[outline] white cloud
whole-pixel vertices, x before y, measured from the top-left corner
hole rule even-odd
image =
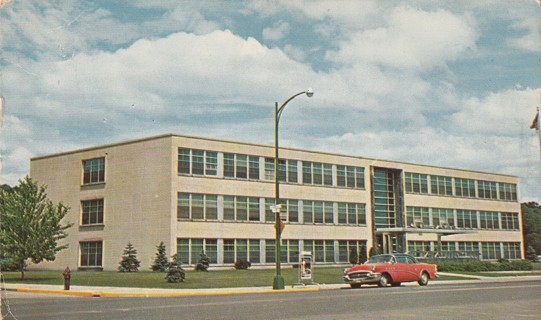
[[[285,36],[286,36],[289,31],[290,28],[288,23],[283,21],[279,21],[281,22],[275,23],[273,27],[265,28],[263,29],[262,33],[263,37],[265,40],[276,41],[281,39]]]

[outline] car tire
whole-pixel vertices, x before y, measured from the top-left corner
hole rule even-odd
[[[378,281],[378,286],[381,287],[385,287],[392,282],[390,276],[387,274],[383,274],[381,277],[379,283]]]
[[[428,284],[429,280],[429,276],[427,272],[423,272],[421,275],[420,279],[418,280],[418,284],[421,286],[426,286]]]
[[[359,283],[355,284],[350,284],[351,288],[354,289],[361,288],[361,284],[357,284]]]

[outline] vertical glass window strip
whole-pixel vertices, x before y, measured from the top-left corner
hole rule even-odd
[[[249,200],[249,221],[260,221],[260,217],[259,213],[260,209],[259,202],[259,198],[250,197]]]
[[[334,240],[325,240],[325,262],[328,263],[334,263]]]
[[[312,163],[313,173],[313,184],[318,185],[323,185],[323,164],[319,163]]]
[[[349,261],[349,254],[350,250],[348,248],[348,241],[338,241],[338,258],[340,263],[348,263]],[[356,253],[359,255],[359,252]]]
[[[205,174],[206,175],[212,176],[216,176],[217,174],[217,165],[218,167],[217,160],[217,154],[216,152],[212,152],[206,151]]]
[[[178,193],[177,204],[177,219],[190,219],[190,195],[187,193]]]
[[[236,157],[236,178],[242,179],[246,179],[248,178],[247,173],[248,175],[248,167],[247,156],[245,155],[241,155],[237,154]]]
[[[333,203],[331,202],[325,202],[324,205],[324,223],[329,224],[334,224],[334,216]]]
[[[298,183],[298,170],[297,165],[298,167],[298,161],[296,160],[288,160],[287,166],[288,168],[288,182],[293,183]]]
[[[275,255],[275,240],[265,240],[265,262],[268,263],[274,263],[276,262]]]
[[[361,225],[365,225],[366,223],[366,206],[363,202],[363,204],[357,204],[357,223]]]
[[[314,222],[313,213],[313,202],[311,201],[303,201],[303,220],[305,224],[313,223]]]
[[[325,248],[324,241],[322,240],[315,240],[314,243],[314,256],[317,261],[324,262],[325,262]]]
[[[313,252],[311,253],[315,254],[314,249],[314,241],[312,240],[304,240],[304,246],[303,244],[304,251]]]
[[[302,163],[303,165],[303,184],[312,184],[312,163],[303,161]]]
[[[268,222],[274,222],[275,220],[275,213],[272,212],[271,206],[273,206],[275,201],[274,199],[270,198],[266,198],[265,201],[265,221]]]
[[[205,219],[210,220],[217,220],[218,207],[217,206],[217,196],[215,195],[206,195],[205,198]]]
[[[278,166],[278,178],[280,182],[285,182],[287,179],[286,160],[282,159],[279,159]]]
[[[261,262],[260,253],[260,241],[258,240],[249,240],[249,261],[253,263],[259,263]]]
[[[348,167],[350,166],[346,167],[346,176],[347,174],[346,181],[347,187],[352,188],[356,187],[355,186],[355,168],[353,167]]]
[[[237,239],[236,242],[236,261],[249,261],[248,258],[248,240],[241,239]]]
[[[347,204],[348,216],[348,225],[357,225],[357,215],[356,208],[355,204],[349,203]]]
[[[204,162],[204,151],[198,150],[192,150],[192,174],[197,175],[204,175],[204,167],[205,169]]]
[[[233,239],[224,239],[223,242],[223,255],[224,263],[234,263],[235,261],[235,240]]]
[[[223,165],[224,177],[228,177],[233,178],[235,177],[235,154],[226,153],[224,154]]]
[[[348,218],[347,205],[344,203],[338,203],[338,224],[347,224],[348,222]]]
[[[191,259],[190,264],[197,264],[199,260],[200,256],[200,254],[204,252],[204,248],[203,239],[191,239]]]
[[[190,248],[189,239],[177,239],[177,259],[183,264],[190,264]]]
[[[186,149],[180,148],[178,150],[178,173],[181,174],[189,174],[191,173],[190,166],[190,149]]]
[[[319,201],[314,201],[314,223],[322,223],[324,222],[323,211],[323,202]]]
[[[249,178],[253,180],[259,180],[259,157],[255,156],[250,156],[249,159]]]
[[[297,240],[289,240],[288,243],[288,258],[290,263],[295,263],[299,262],[299,241]]]
[[[205,252],[211,264],[215,264],[218,262],[217,259],[217,251],[218,253],[217,240],[215,239],[205,239]]]
[[[270,181],[274,180],[274,159],[272,158],[265,158],[265,180],[270,180]]]
[[[194,219],[204,219],[204,196],[201,194],[192,194],[191,204],[192,214],[191,218]]]
[[[345,166],[341,165],[337,165],[337,186],[341,187],[345,187],[346,185],[346,171]]]
[[[245,197],[236,197],[236,220],[239,221],[247,221],[248,219],[248,210],[247,203],[248,205],[247,198]]]
[[[332,186],[333,184],[332,169],[332,165],[328,164],[324,164],[323,167],[323,173],[324,179],[323,184],[327,186]]]
[[[232,221],[235,220],[235,197],[233,196],[224,196],[223,201],[224,208],[223,211],[224,216],[224,220],[228,220]]]
[[[288,200],[288,220],[290,223],[293,222],[299,222],[299,209],[298,200]]]
[[[356,185],[355,183],[355,188],[359,189],[363,189],[365,188],[364,169],[365,168],[357,167],[356,168],[355,175]]]

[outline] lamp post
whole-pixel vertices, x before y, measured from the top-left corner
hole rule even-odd
[[[281,274],[281,263],[280,259],[281,243],[281,222],[280,215],[281,205],[280,205],[278,168],[279,166],[279,150],[278,135],[279,121],[282,113],[286,105],[292,100],[298,96],[304,94],[308,97],[313,97],[313,90],[310,88],[305,91],[300,92],[290,97],[278,108],[278,102],[275,102],[275,118],[274,116],[275,124],[274,130],[275,136],[275,150],[274,167],[275,189],[275,205],[272,209],[275,214],[275,254],[276,272],[273,283],[273,289],[277,290],[285,288],[284,280]]]

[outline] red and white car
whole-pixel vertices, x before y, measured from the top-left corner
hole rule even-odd
[[[344,271],[343,280],[353,288],[358,288],[364,284],[376,284],[381,287],[389,285],[394,286],[399,286],[403,282],[411,282],[416,281],[422,286],[426,286],[429,280],[437,278],[437,265],[434,264],[420,263],[412,256],[407,254],[384,254],[380,255],[372,256],[367,262],[361,265],[357,265]]]

